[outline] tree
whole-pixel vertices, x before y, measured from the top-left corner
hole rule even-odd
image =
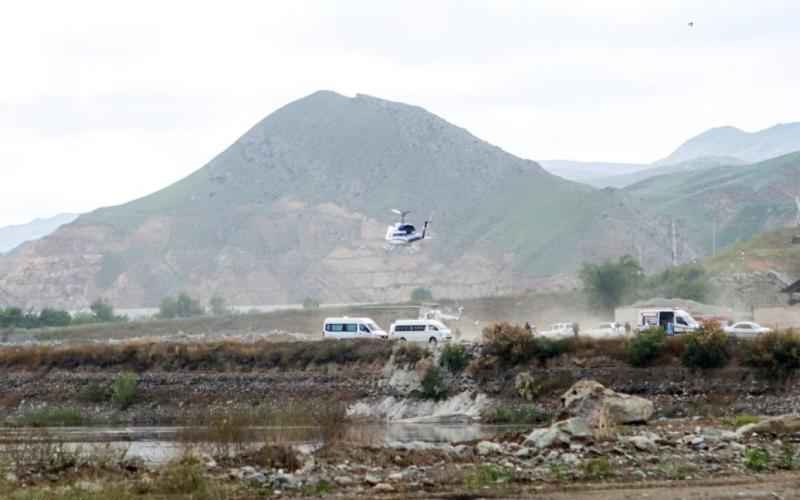
[[[428,288],[422,287],[421,286],[414,289],[411,293],[410,300],[414,302],[420,302],[433,299],[433,296],[431,292]]]
[[[177,297],[168,296],[163,299],[159,309],[159,317],[164,319],[175,318],[183,318],[201,315],[205,313],[204,309],[200,304],[199,300],[190,296],[182,291]]]
[[[68,311],[60,309],[45,308],[40,311],[38,325],[44,327],[61,327],[68,326],[71,321],[71,316]]]
[[[215,296],[210,299],[209,304],[209,308],[212,315],[217,315],[217,316],[229,314],[231,311],[226,305],[225,299],[220,296]]]
[[[642,269],[638,262],[630,255],[624,255],[615,263],[608,261],[601,264],[584,263],[578,275],[584,284],[584,290],[590,307],[597,311],[604,312],[611,312],[629,298],[642,282]]]
[[[24,319],[24,313],[22,309],[18,307],[8,307],[0,312],[0,327],[21,327]]]
[[[93,321],[99,323],[112,322],[116,319],[113,306],[109,301],[98,297],[89,307],[93,314]]]

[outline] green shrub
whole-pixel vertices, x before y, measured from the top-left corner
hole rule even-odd
[[[623,359],[632,366],[641,367],[648,366],[660,355],[665,344],[666,336],[666,332],[661,328],[652,327],[640,332],[623,343],[622,350]]]
[[[30,411],[24,414],[20,421],[23,425],[35,427],[75,426],[81,425],[84,421],[83,413],[78,409],[62,409],[45,407],[37,410]]]
[[[439,368],[435,365],[431,365],[424,374],[422,381],[422,397],[426,399],[440,400],[446,398],[448,394],[448,391],[442,380],[441,374]]]
[[[745,467],[748,469],[756,472],[766,470],[769,466],[771,459],[768,450],[762,446],[758,446],[747,451],[744,462]]]
[[[549,472],[550,476],[554,479],[560,480],[565,478],[570,474],[565,464],[561,462],[554,462],[550,464]]]
[[[522,397],[527,401],[532,401],[538,394],[540,390],[539,384],[536,384],[532,376],[528,373],[524,372],[517,373],[515,380],[515,387],[520,395]]]
[[[700,328],[684,335],[685,347],[680,356],[681,363],[688,368],[710,369],[724,366],[731,357],[731,353],[728,341],[728,336],[717,321],[707,321],[702,324]]]
[[[534,336],[523,327],[512,325],[505,321],[491,324],[484,328],[482,333],[484,342],[483,357],[495,357],[502,367],[506,368],[526,362],[533,357],[535,350]]]
[[[131,406],[135,402],[137,389],[137,381],[136,376],[132,373],[120,373],[116,380],[115,387],[111,396],[111,402],[120,409],[124,410]]]
[[[480,382],[485,382],[496,377],[499,373],[499,363],[496,357],[481,357],[472,361],[469,366],[468,371],[474,378]]]
[[[217,316],[222,316],[227,315],[232,313],[232,309],[228,308],[226,302],[224,298],[220,296],[213,296],[209,301],[209,309],[211,314]]]
[[[41,444],[37,452],[35,468],[38,472],[58,473],[69,469],[76,466],[84,457],[84,450],[82,446],[71,446],[61,441],[56,442],[49,442]]]
[[[469,363],[469,359],[461,345],[452,343],[448,343],[442,348],[440,358],[440,364],[452,372],[457,373],[466,368]]]
[[[781,442],[781,449],[780,456],[778,460],[778,468],[785,470],[793,470],[797,468],[797,462],[795,456],[795,450],[794,445],[788,438],[784,438]]]
[[[598,459],[589,460],[584,463],[582,470],[584,476],[591,479],[598,480],[604,480],[613,476],[615,472],[615,467],[611,462],[603,458]]]
[[[401,342],[394,347],[393,351],[395,363],[399,365],[409,365],[413,367],[416,363],[430,355],[426,347],[417,343]]]
[[[744,359],[747,364],[757,368],[768,377],[777,380],[786,380],[800,365],[800,337],[790,331],[774,331],[760,336],[745,347]]]

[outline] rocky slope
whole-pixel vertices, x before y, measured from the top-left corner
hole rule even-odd
[[[571,276],[584,260],[597,261],[627,253],[640,255],[646,268],[653,269],[668,264],[667,225],[620,191],[599,191],[549,175],[536,163],[513,156],[422,109],[366,96],[349,98],[330,92],[318,92],[275,111],[200,170],[159,192],[124,205],[97,210],[0,262],[0,301],[31,307],[84,307],[97,296],[106,297],[119,307],[157,306],[163,296],[183,290],[205,299],[220,294],[233,304],[299,303],[309,296],[325,302],[406,300],[413,287],[430,286],[436,296],[478,296],[556,282],[572,288]],[[432,240],[421,242],[418,253],[382,250],[386,226],[395,222],[391,208],[414,209],[413,223],[435,211]]]

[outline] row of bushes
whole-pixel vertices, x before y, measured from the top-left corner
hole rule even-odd
[[[0,310],[0,328],[16,328],[29,329],[55,327],[64,327],[74,325],[84,325],[92,323],[125,322],[128,317],[115,315],[113,305],[103,299],[96,299],[90,306],[90,312],[83,312],[72,315],[64,309],[46,308],[37,313],[31,310],[25,312],[21,307],[10,306]]]
[[[121,345],[81,345],[50,347],[40,346],[0,348],[0,368],[38,370],[81,368],[85,369],[141,371],[156,370],[171,371],[175,370],[196,371],[248,371],[258,369],[303,370],[313,365],[363,365],[386,362],[391,354],[391,344],[378,340],[366,340],[355,342],[259,342],[255,343],[219,342],[188,345],[144,342],[132,343]]]
[[[523,328],[503,321],[486,327],[483,332],[484,347],[482,356],[470,364],[472,374],[482,380],[492,378],[498,374],[499,370],[535,362],[541,363],[562,353],[571,353],[585,355],[605,355],[637,367],[644,367],[676,358],[685,366],[692,369],[707,369],[723,367],[734,359],[758,369],[769,378],[784,380],[800,367],[800,336],[790,331],[779,331],[763,335],[753,341],[743,341],[730,337],[717,322],[706,322],[696,331],[678,336],[668,336],[663,329],[653,327],[627,339],[596,340],[583,338],[571,338],[556,340],[535,337]]]

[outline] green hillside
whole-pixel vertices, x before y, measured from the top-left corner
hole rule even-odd
[[[722,248],[733,243],[767,231],[785,226],[793,222],[797,209],[794,199],[800,192],[800,153],[794,153],[751,165],[722,167],[694,172],[667,175],[651,178],[626,188],[627,192],[638,199],[651,210],[665,217],[678,220],[680,232],[686,240],[696,243],[710,253],[712,245],[714,221],[716,221],[717,249]]]
[[[101,295],[122,306],[156,305],[163,295],[184,289],[202,297],[218,294],[237,304],[297,303],[310,296],[326,302],[405,300],[416,285],[430,286],[438,296],[474,296],[534,287],[541,282],[572,287],[571,276],[585,260],[597,261],[627,253],[641,255],[646,268],[658,268],[668,263],[665,224],[622,191],[595,189],[550,175],[534,162],[514,156],[418,107],[360,95],[352,99],[332,92],[318,92],[273,112],[201,169],[182,180],[155,193],[123,205],[98,210],[35,244],[13,259],[0,260],[0,289],[20,303],[77,306]],[[386,227],[396,221],[391,208],[414,210],[409,220],[417,224],[434,212],[433,239],[420,243],[416,254],[401,250],[389,253],[382,248]]]
[[[719,275],[773,270],[784,274],[790,279],[800,278],[800,243],[792,243],[793,239],[800,237],[800,228],[786,228],[756,236],[729,246],[703,260],[702,263],[710,275]]]

